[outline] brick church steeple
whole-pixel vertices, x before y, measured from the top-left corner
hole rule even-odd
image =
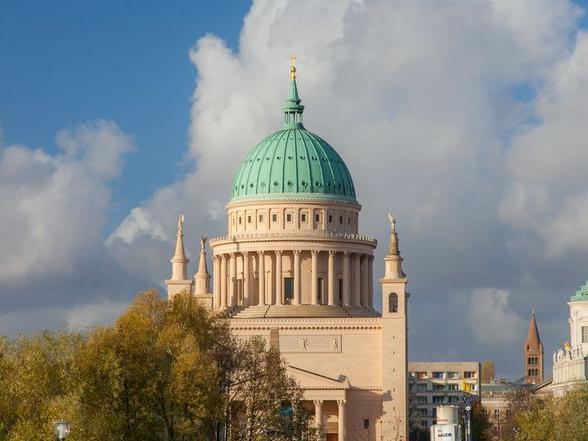
[[[524,364],[525,368],[524,373],[525,383],[530,384],[537,384],[542,382],[544,378],[544,351],[542,342],[541,342],[535,316],[535,310],[533,310],[529,326],[528,336],[524,346]]]

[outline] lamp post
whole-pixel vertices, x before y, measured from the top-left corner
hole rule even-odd
[[[70,432],[70,423],[64,420],[58,420],[53,423],[54,425],[54,431],[56,438],[60,441],[65,441],[68,436]]]

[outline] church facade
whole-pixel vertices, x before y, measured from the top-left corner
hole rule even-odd
[[[188,265],[183,242],[183,218],[179,222],[175,255],[172,259],[172,276],[166,283],[169,297],[187,290],[215,312],[226,316],[233,333],[240,338],[259,336],[278,349],[288,365],[289,373],[301,384],[308,406],[314,409],[315,421],[323,427],[326,440],[407,440],[407,279],[402,270],[395,219],[390,216],[390,237],[384,271],[378,287],[374,286],[373,263],[376,240],[359,232],[361,204],[357,201],[352,177],[342,158],[325,140],[305,129],[302,120],[304,107],[298,95],[295,66],[292,65],[289,96],[284,106],[284,126],[260,142],[245,158],[234,179],[231,198],[227,205],[227,235],[210,240],[213,261],[212,288],[206,262],[206,238],[202,240],[198,270],[193,278],[188,276]],[[375,295],[381,295],[382,313],[374,309]]]
[[[554,396],[562,396],[570,389],[588,381],[588,281],[570,299],[568,303],[570,314],[569,320],[570,332],[570,341],[565,343],[564,347],[560,349],[553,354],[553,378],[551,386]]]

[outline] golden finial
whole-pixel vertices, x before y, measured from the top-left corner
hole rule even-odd
[[[291,67],[290,70],[290,76],[291,80],[295,80],[296,76],[296,63],[297,59],[296,55],[292,54],[289,58]]]

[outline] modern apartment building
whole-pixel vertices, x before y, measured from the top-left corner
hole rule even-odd
[[[408,362],[410,396],[409,394],[411,423],[424,427],[429,427],[436,422],[436,407],[442,405],[458,405],[464,396],[480,397],[480,362]]]

